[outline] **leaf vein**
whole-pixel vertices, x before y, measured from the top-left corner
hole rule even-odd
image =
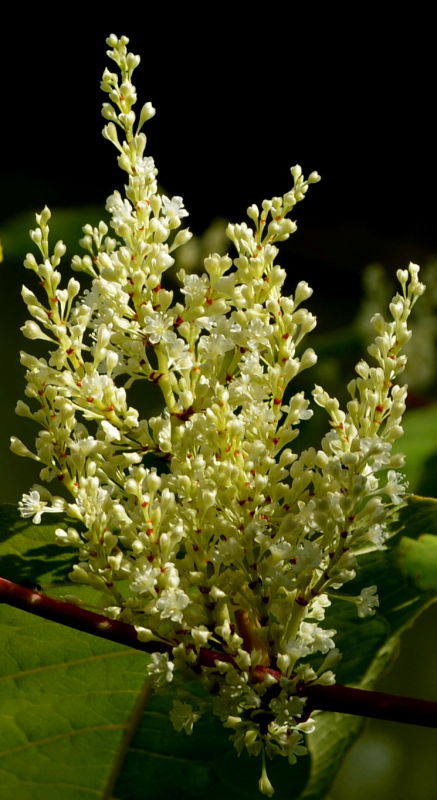
[[[186,757],[182,756],[178,756],[162,753],[152,751],[139,747],[130,747],[128,752],[136,752],[154,758],[192,764],[195,763],[213,766],[214,761],[211,759],[206,759],[194,758],[191,756]]]
[[[38,739],[0,752],[0,757],[2,757],[33,748],[44,746],[60,740],[92,732],[100,731],[121,730],[125,728],[126,724],[108,724],[104,725],[97,725],[61,733],[42,739]]]
[[[123,656],[142,655],[141,652],[126,648],[121,651],[118,651],[90,656],[78,659],[73,659],[68,661],[36,667],[34,668],[0,676],[0,681],[12,680],[16,680],[26,676],[48,671],[68,668],[86,663],[90,663],[101,660]]]

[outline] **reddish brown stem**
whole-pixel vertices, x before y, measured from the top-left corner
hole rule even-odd
[[[270,657],[266,642],[262,635],[262,628],[257,618],[252,616],[245,609],[236,609],[235,616],[238,632],[242,639],[244,648],[249,652],[256,649],[261,655],[260,664],[264,667],[270,667]]]
[[[4,578],[0,578],[0,601],[49,620],[88,633],[137,649],[147,652],[163,652],[171,650],[171,646],[158,641],[148,642],[140,642],[133,626],[84,609],[74,604],[54,599],[35,591],[14,583]]]
[[[308,698],[304,716],[309,716],[312,710],[325,710],[397,722],[408,723],[433,728],[437,728],[437,702],[428,701],[373,691],[358,689],[340,685],[323,686],[318,684],[301,688],[301,694]]]
[[[146,652],[171,652],[172,645],[160,641],[142,642],[138,640],[134,626],[92,612],[70,603],[54,599],[0,577],[0,601],[54,622]],[[412,724],[429,727],[437,727],[437,702],[428,701],[336,685],[329,686],[310,685],[301,687],[300,695],[308,698],[305,710],[305,716],[316,710],[325,710]],[[235,663],[232,655],[201,647],[199,661],[203,667],[213,667],[217,660]],[[279,681],[281,672],[265,666],[260,666],[253,670],[252,678],[256,681],[262,680],[267,672]]]

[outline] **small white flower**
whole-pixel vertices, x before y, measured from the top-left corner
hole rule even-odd
[[[170,199],[163,194],[162,199],[163,214],[168,217],[173,217],[182,218],[188,216],[188,211],[184,208],[183,203],[183,198],[180,196],[175,196]]]
[[[172,708],[170,712],[170,718],[174,728],[178,731],[185,731],[188,735],[192,734],[194,723],[200,718],[200,714],[194,712],[192,706],[187,703],[175,700]]]
[[[169,661],[169,657],[167,653],[152,653],[151,658],[151,662],[147,668],[147,673],[152,682],[153,686],[157,689],[162,688],[173,680],[173,676],[174,666],[173,662]]]
[[[181,622],[183,618],[183,610],[190,604],[190,599],[184,591],[178,588],[170,588],[162,591],[156,603],[156,608],[159,612],[162,619],[169,619],[174,622]]]
[[[357,606],[358,616],[362,618],[374,615],[379,604],[379,600],[377,592],[377,587],[373,585],[362,590],[360,594],[355,600]]]
[[[138,595],[147,594],[154,590],[156,579],[160,571],[158,568],[154,568],[149,562],[145,562],[142,566],[134,571],[130,586],[133,592]]]
[[[142,179],[147,181],[153,179],[155,176],[157,171],[155,165],[154,158],[150,157],[137,158],[135,162],[135,168],[136,172]]]
[[[101,426],[104,431],[105,435],[105,439],[108,441],[119,441],[121,437],[120,430],[113,425],[107,420],[102,420]]]
[[[161,341],[167,341],[171,343],[174,336],[172,329],[173,325],[172,317],[156,312],[154,314],[145,316],[143,320],[143,330],[151,344],[157,344]]]
[[[66,504],[62,497],[52,497],[53,505],[49,506],[41,498],[39,491],[35,490],[31,490],[28,494],[24,494],[18,504],[18,510],[23,518],[32,517],[32,522],[35,524],[40,524],[42,515],[44,513],[53,513],[60,514],[64,512]]]
[[[382,491],[389,496],[392,503],[396,505],[402,502],[403,496],[405,495],[407,486],[404,476],[398,473],[393,470],[389,470],[387,475],[388,479],[387,483],[383,487]]]

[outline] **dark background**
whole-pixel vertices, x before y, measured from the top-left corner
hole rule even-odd
[[[212,9],[208,19],[194,14],[151,11],[147,3],[135,26],[112,21],[91,29],[79,14],[50,29],[37,17],[11,27],[0,48],[2,92],[0,217],[4,219],[24,208],[101,203],[121,180],[110,143],[102,140],[100,76],[106,63],[104,38],[111,31],[130,35],[132,50],[143,58],[135,75],[141,101],[152,100],[159,114],[147,127],[150,153],[155,157],[163,185],[169,193],[184,195],[193,230],[199,234],[215,215],[239,222],[249,204],[288,190],[290,165],[300,162],[306,172],[317,169],[324,179],[298,213],[303,240],[297,248],[313,258],[314,271],[360,268],[371,259],[404,260],[427,251],[437,252],[434,198],[437,174],[435,151],[435,60],[433,42],[427,40],[428,21],[400,17],[383,27],[381,20],[368,17],[299,20],[297,14],[286,20],[278,13],[257,18],[252,11],[238,18],[234,9]]]
[[[188,5],[173,12],[166,4],[154,9],[147,3],[138,8],[127,4],[100,26],[90,26],[86,10],[64,6],[62,15],[46,20],[43,9],[17,9],[17,18],[1,32],[0,231],[8,246],[0,272],[3,384],[2,412],[8,423],[2,429],[3,501],[14,502],[29,486],[24,461],[7,455],[7,438],[18,426],[13,410],[17,397],[22,397],[23,379],[16,353],[24,344],[16,332],[25,315],[18,296],[21,283],[32,279],[19,265],[29,245],[21,234],[11,241],[10,230],[26,230],[32,222],[25,212],[39,210],[46,204],[55,209],[97,204],[103,208],[106,196],[123,184],[112,145],[102,138],[100,77],[106,63],[104,38],[111,32],[130,36],[132,50],[143,58],[135,76],[141,102],[152,100],[158,114],[146,127],[149,154],[154,156],[165,192],[182,195],[190,212],[189,225],[199,235],[216,216],[241,222],[247,205],[286,191],[290,186],[289,167],[298,161],[307,173],[316,169],[323,177],[296,211],[299,227],[280,257],[293,283],[304,278],[316,289],[311,308],[318,313],[320,331],[345,325],[354,318],[361,291],[361,271],[371,261],[381,261],[390,271],[413,260],[422,263],[437,253],[436,198],[435,49],[432,20],[398,12],[385,22],[368,6],[338,13],[332,6],[324,16],[313,5],[304,21],[298,6],[265,6],[258,12],[251,6],[206,6],[193,13]],[[435,732],[387,724],[372,727],[331,796],[336,800],[373,796],[374,800],[436,800]],[[424,617],[415,638],[403,645],[402,669],[386,680],[385,689],[429,698],[435,690],[435,616]]]

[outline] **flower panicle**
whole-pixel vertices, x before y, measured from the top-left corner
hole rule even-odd
[[[175,265],[174,252],[192,236],[181,224],[187,214],[181,196],[167,197],[158,190],[155,162],[145,152],[144,124],[156,113],[149,102],[136,112],[137,93],[131,79],[140,59],[127,50],[128,38],[111,35],[106,42],[117,72],[105,70],[100,88],[109,96],[103,105],[104,135],[116,148],[118,164],[127,177],[123,195],[118,189],[106,200],[111,222],[83,226],[82,254],[72,257],[74,271],[85,273],[82,283],[72,277],[64,288],[60,266],[66,248],[60,241],[50,250],[48,208],[41,211],[31,237],[41,256],[27,255],[25,265],[40,282],[39,296],[25,286],[23,295],[30,317],[21,330],[27,339],[41,339],[48,350],[47,359],[22,352],[29,405],[19,400],[16,412],[37,422],[39,432],[32,450],[14,436],[11,449],[38,462],[42,484],[57,483],[59,495],[37,484],[19,502],[20,513],[38,525],[46,512],[68,516],[68,525],[55,530],[57,543],[77,547],[79,557],[70,579],[91,586],[99,593],[104,614],[137,626],[139,638],[168,644],[170,652],[152,654],[148,677],[159,691],[189,674],[199,676],[199,653],[211,652],[210,666],[200,669],[201,680],[211,692],[210,701],[186,698],[180,686],[171,716],[175,727],[188,733],[207,707],[229,728],[237,751],[285,757],[292,763],[305,752],[303,736],[315,726],[312,719],[302,722],[302,685],[334,682],[336,629],[329,627],[329,609],[334,598],[352,600],[360,617],[375,613],[378,601],[376,587],[367,587],[357,599],[338,591],[355,576],[360,552],[385,546],[389,524],[406,491],[392,447],[401,433],[406,390],[395,383],[406,362],[401,350],[409,338],[408,317],[423,288],[415,265],[398,272],[401,290],[390,305],[391,322],[377,315],[372,321],[377,335],[368,352],[375,363],[358,362],[346,410],[319,385],[313,391],[314,402],[326,410],[330,429],[318,447],[296,452],[290,447],[313,411],[303,391],[290,392],[292,379],[316,363],[316,354],[302,342],[315,327],[316,317],[303,305],[313,292],[305,281],[298,283],[293,296],[283,294],[285,271],[276,261],[279,244],[295,232],[296,224],[289,216],[319,177],[315,172],[305,179],[299,166],[292,167],[293,186],[286,194],[247,208],[249,223],[227,226],[237,257],[212,253],[205,260],[202,274],[178,272],[180,291],[177,300],[164,283],[164,273]],[[152,416],[147,416],[147,384],[159,390],[163,404]],[[145,402],[138,408],[131,404],[131,386],[143,387]],[[260,790],[272,793],[264,762]]]

